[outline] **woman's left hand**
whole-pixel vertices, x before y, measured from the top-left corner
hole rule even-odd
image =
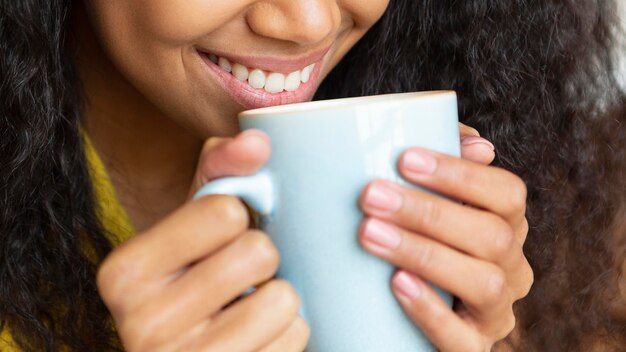
[[[392,286],[394,293],[408,315],[440,351],[490,351],[494,344],[508,335],[514,329],[515,321],[512,307],[514,302],[526,296],[533,281],[532,270],[523,253],[522,247],[528,231],[528,224],[525,217],[526,189],[524,182],[517,176],[501,168],[487,166],[494,158],[493,146],[468,126],[461,126],[462,159],[419,148],[412,148],[404,152],[398,164],[399,170],[406,180],[464,203],[386,181],[378,180],[369,183],[362,193],[360,202],[366,217],[359,231],[359,240],[365,249],[399,268],[392,278]],[[462,302],[453,310],[438,296],[429,283],[438,286],[456,296]]]

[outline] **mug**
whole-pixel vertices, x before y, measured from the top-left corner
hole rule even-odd
[[[357,232],[363,216],[358,203],[359,195],[368,182],[374,179],[386,179],[411,187],[418,187],[401,179],[396,164],[401,153],[409,147],[422,147],[460,157],[457,99],[455,91],[434,91],[381,95],[310,102],[249,110],[238,114],[241,129],[260,129],[269,135],[272,153],[266,165],[252,176],[226,177],[209,182],[196,193],[195,198],[210,194],[226,194],[238,196],[257,212],[261,229],[268,233],[279,251],[281,257],[277,277],[287,279],[298,292],[302,302],[300,313],[312,329],[307,352],[407,352],[430,351],[435,349],[405,313],[391,291],[390,280],[395,268],[390,264],[364,250],[358,242]],[[449,305],[452,301],[451,295],[435,288]]]

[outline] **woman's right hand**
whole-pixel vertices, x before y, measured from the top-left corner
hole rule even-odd
[[[300,300],[292,286],[284,280],[271,279],[278,268],[279,254],[268,236],[260,231],[248,229],[249,216],[246,208],[236,197],[218,195],[189,201],[151,228],[127,241],[108,256],[101,266],[97,276],[98,288],[115,321],[118,332],[127,351],[287,351],[300,352],[305,348],[309,335],[309,327],[298,314]],[[252,173],[265,163],[270,154],[269,139],[261,131],[243,132],[235,138],[212,138],[206,142],[198,164],[198,170],[190,191],[190,196],[204,183],[214,178],[229,175],[244,175]],[[233,302],[238,297],[251,286],[258,288],[253,293]]]

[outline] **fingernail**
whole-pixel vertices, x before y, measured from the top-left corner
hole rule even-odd
[[[386,211],[397,211],[401,207],[402,203],[402,196],[394,190],[387,186],[381,183],[373,183],[368,187],[367,192],[365,196],[365,204],[376,209]]]
[[[393,227],[377,219],[370,218],[366,221],[363,234],[365,239],[379,246],[390,249],[395,249],[400,245],[401,239],[400,233]]]
[[[437,162],[434,157],[430,155],[425,151],[421,150],[411,149],[404,153],[402,161],[403,166],[409,171],[416,173],[423,174],[432,174],[435,170],[437,166]]]
[[[475,136],[466,136],[462,138],[461,139],[461,145],[465,146],[477,144],[480,144],[484,145],[488,147],[493,151],[495,151],[495,147],[491,142],[484,138]]]
[[[398,292],[400,294],[410,299],[417,299],[421,295],[421,291],[420,282],[415,278],[411,275],[404,271],[400,270],[393,279],[392,283]]]

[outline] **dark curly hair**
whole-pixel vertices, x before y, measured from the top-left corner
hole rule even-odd
[[[618,350],[626,344],[626,318],[619,290],[620,265],[624,259],[626,172],[626,100],[613,75],[616,66],[611,52],[617,44],[616,4],[610,0],[463,0],[391,0],[386,14],[348,54],[323,83],[315,99],[418,90],[453,89],[459,93],[461,121],[475,127],[498,147],[495,164],[521,175],[529,188],[527,217],[531,226],[524,250],[535,272],[535,284],[528,297],[515,305],[520,337],[504,342],[521,351],[587,351],[599,345],[607,350]],[[0,328],[8,328],[17,344],[27,351],[53,351],[64,345],[75,351],[102,351],[119,348],[109,315],[98,295],[94,278],[97,265],[112,249],[99,220],[81,138],[81,87],[75,71],[68,21],[72,0],[0,0],[0,225]]]
[[[0,195],[0,327],[9,329],[15,342],[25,351],[54,351],[63,345],[77,351],[99,351],[114,346],[116,335],[111,329],[108,311],[99,297],[95,281],[96,266],[112,248],[96,216],[94,198],[80,134],[81,94],[71,53],[67,48],[68,37],[66,30],[71,1],[61,0],[23,1],[3,0],[0,4],[0,177],[2,181]]]

